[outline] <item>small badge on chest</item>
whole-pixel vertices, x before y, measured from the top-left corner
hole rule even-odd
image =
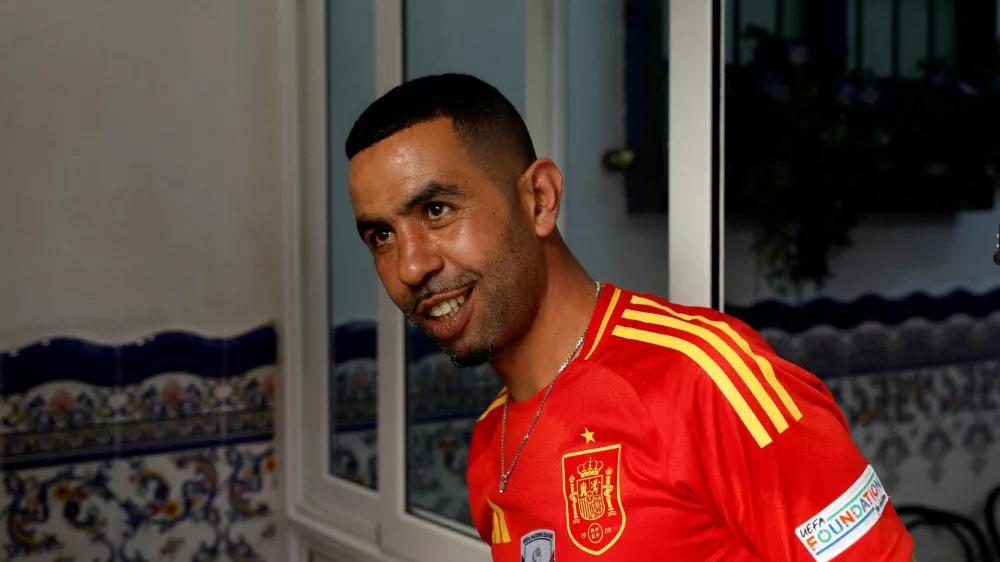
[[[549,530],[539,529],[526,534],[521,539],[522,551],[521,562],[555,562],[555,536],[553,531]]]

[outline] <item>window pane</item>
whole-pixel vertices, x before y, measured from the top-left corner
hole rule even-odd
[[[409,328],[407,384],[408,472],[408,507],[412,513],[447,524],[454,522],[471,526],[466,479],[468,446],[476,420],[502,388],[499,380],[488,366],[472,369],[457,369],[428,337],[412,324]],[[505,0],[406,0],[405,5],[405,49],[406,79],[449,72],[469,73],[484,79],[499,89],[523,114],[525,94],[525,49],[524,2]]]
[[[839,2],[743,0],[744,14],[773,14],[777,5],[801,18],[794,28],[756,20],[728,21],[726,42],[750,46],[727,66],[725,124],[726,310],[760,330],[781,355],[821,376],[839,402],[858,445],[875,468],[897,506],[918,504],[983,521],[982,498],[997,484],[1000,462],[998,402],[1000,361],[1000,268],[993,264],[997,226],[995,199],[1000,91],[995,75],[996,7],[994,2],[855,0]],[[921,558],[962,559],[961,544],[924,527],[913,532]]]
[[[565,222],[564,237],[572,251],[594,278],[633,290],[668,296],[667,142],[668,40],[668,3],[588,0],[564,2],[565,42],[565,162],[561,164],[565,180],[563,211]],[[635,159],[615,159],[628,153]]]
[[[354,121],[374,98],[373,6],[371,2],[357,2],[353,0],[331,0],[327,2],[328,32],[329,205],[331,334],[330,339],[330,426],[331,430],[329,466],[331,474],[371,488],[377,488],[376,455],[377,446],[376,411],[377,349],[376,345],[377,291],[381,290],[369,251],[359,240],[347,186],[347,161],[343,146]]]

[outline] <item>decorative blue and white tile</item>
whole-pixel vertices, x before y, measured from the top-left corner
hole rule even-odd
[[[377,386],[377,358],[358,357],[334,366],[331,384],[331,402],[335,404],[334,414],[335,418],[332,422],[334,432],[352,432],[375,427],[376,421]]]
[[[7,536],[2,548],[7,560],[53,560],[59,557],[82,562],[96,560],[131,562],[154,560],[277,560],[275,506],[277,502],[276,468],[272,446],[266,445],[223,447],[131,459],[123,459],[6,473],[4,485],[9,498],[5,506]]]
[[[884,362],[871,365],[857,371],[884,369],[887,365],[910,366],[930,365],[941,362],[942,352],[941,344],[944,333],[939,326],[931,323],[925,319],[916,318],[908,320],[896,328],[890,329],[880,325],[880,330],[893,340],[894,344],[893,353],[885,358]]]
[[[123,346],[105,346],[69,339],[52,340],[0,354],[0,440],[5,483],[0,492],[0,521],[7,532],[0,542],[3,559],[71,562],[175,560],[278,560],[273,506],[276,502],[276,467],[272,447],[276,336],[272,327],[263,327],[231,339],[202,338],[188,333],[165,333]],[[226,440],[228,428],[235,424],[238,439]]]
[[[372,489],[377,489],[378,481],[377,456],[377,433],[375,428],[331,433],[330,444],[330,468],[332,475]]]
[[[969,426],[962,437],[962,446],[971,457],[970,468],[973,474],[978,478],[982,476],[990,461],[991,454],[996,444],[998,424],[991,424],[981,419],[977,419],[973,424]]]
[[[226,380],[208,379],[189,373],[177,373],[171,372],[156,375],[137,383],[122,388],[119,400],[123,405],[116,413],[116,421],[120,423],[148,422],[189,417],[195,417],[208,413],[222,413],[231,407],[231,393]]]
[[[274,410],[258,410],[256,411],[232,412],[226,415],[225,419],[226,427],[224,431],[226,442],[232,444],[237,443],[256,442],[272,438],[274,430]]]
[[[411,426],[408,432],[408,486],[410,507],[423,510],[450,520],[471,525],[471,514],[468,502],[466,474],[468,463],[468,447],[477,417],[459,420],[423,423]]]
[[[108,494],[107,483],[112,467],[112,461],[97,462],[4,473],[2,509],[6,534],[0,550],[5,556],[4,560],[49,560],[70,556],[75,560],[115,560],[114,538],[124,533],[124,519],[118,511],[108,509],[107,504],[115,500]]]
[[[0,405],[0,421],[3,433],[31,433],[84,428],[114,422],[115,398],[115,390],[113,386],[107,387],[89,385],[70,380],[59,380],[40,385],[24,393],[6,395]]]
[[[73,380],[54,380],[16,394],[6,394],[0,402],[0,443],[2,447],[3,466],[40,466],[65,459],[105,458],[114,455],[117,449],[119,429],[114,423],[114,412],[117,405],[115,388],[89,385]]]
[[[233,544],[249,543],[255,544],[265,535],[270,533],[267,527],[272,523],[277,505],[277,462],[272,444],[263,445],[235,446],[226,448],[227,462],[231,469],[223,495],[227,507],[224,514],[228,525],[230,540]]]
[[[273,409],[277,390],[278,370],[274,365],[266,365],[232,377],[225,383],[227,388],[220,388],[220,396],[225,396],[231,411],[256,411]]]
[[[826,381],[852,426],[852,435],[862,452],[873,464],[898,504],[917,503],[964,513],[974,512],[978,501],[1000,482],[1000,446],[995,438],[1000,426],[997,416],[1000,412],[1000,361],[990,360],[836,378]]]
[[[2,442],[4,466],[35,464],[44,464],[49,459],[72,455],[81,460],[91,457],[112,454],[116,445],[116,433],[112,426],[115,390],[120,384],[119,354],[116,348],[70,338],[53,338],[1,353],[3,384],[0,394],[0,438]]]
[[[117,422],[120,428],[121,453],[130,455],[161,450],[167,446],[179,446],[185,443],[208,443],[221,442],[224,438],[224,402],[215,396],[215,386],[218,381],[184,373],[163,373],[123,388],[120,402],[124,404],[117,412]]]
[[[447,356],[441,353],[429,354],[410,364],[407,375],[407,402],[408,418],[413,423],[431,422],[450,419],[477,418],[495,397],[502,387],[496,375],[488,365],[471,368],[457,368]]]
[[[823,378],[836,376],[848,372],[850,363],[849,340],[844,334],[830,327],[820,326],[802,335],[798,364]]]

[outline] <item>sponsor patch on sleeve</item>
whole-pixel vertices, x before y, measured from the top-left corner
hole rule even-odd
[[[863,537],[876,524],[888,503],[889,497],[872,467],[868,466],[859,479],[840,497],[796,529],[796,535],[817,562],[826,562],[834,559]]]

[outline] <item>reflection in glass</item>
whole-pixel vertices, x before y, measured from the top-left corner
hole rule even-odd
[[[377,446],[376,417],[377,348],[376,343],[377,291],[381,290],[368,249],[359,241],[347,186],[347,161],[342,146],[356,118],[374,98],[373,3],[348,0],[329,0],[327,4],[328,30],[327,62],[328,66],[329,197],[330,307],[330,444],[329,469],[331,474],[366,487],[377,488],[376,454]]]
[[[453,521],[471,526],[466,479],[468,448],[477,419],[502,388],[499,379],[488,365],[474,368],[457,368],[419,328],[409,324],[409,338],[407,384],[408,462],[408,506],[414,513]]]
[[[471,369],[457,369],[430,338],[410,324],[408,341],[407,398],[408,477],[407,484],[407,505],[411,512],[447,525],[457,523],[471,527],[466,480],[468,445],[477,419],[502,387],[499,380],[488,366]],[[523,115],[525,92],[525,3],[506,0],[485,0],[474,2],[459,0],[408,0],[405,4],[405,55],[407,79],[447,72],[465,72],[486,80],[503,92]]]
[[[1000,161],[999,92],[995,2],[857,0],[838,2],[729,0],[725,122],[726,310],[761,331],[781,355],[819,375],[837,398],[861,450],[873,464],[897,505],[922,504],[982,521],[981,498],[1000,482],[1000,377],[1000,275],[989,259],[996,227],[995,170]],[[913,533],[921,556],[960,559],[956,544],[919,530]]]

